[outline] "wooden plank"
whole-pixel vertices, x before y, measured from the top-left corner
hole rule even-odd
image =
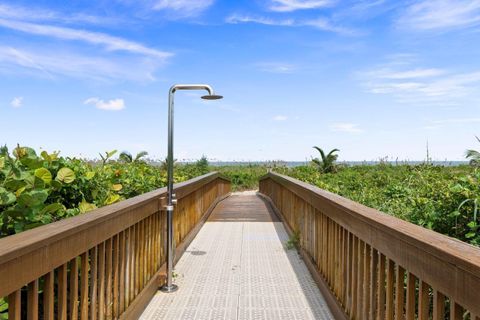
[[[444,320],[445,318],[445,296],[440,292],[436,290],[433,290],[433,320]]]
[[[450,299],[450,320],[463,320],[463,315],[464,311],[463,307],[458,304],[452,299]]]
[[[105,320],[105,299],[106,295],[105,288],[106,283],[105,274],[105,242],[99,244],[98,249],[98,320]]]
[[[406,304],[406,319],[409,320],[415,320],[415,316],[416,312],[415,308],[416,302],[415,296],[416,290],[416,277],[410,272],[409,271],[407,278],[407,283]]]
[[[113,286],[112,315],[115,320],[119,315],[119,235],[116,235],[113,239],[113,255],[112,268],[113,272],[112,276]]]
[[[77,258],[75,258],[71,260],[70,265],[70,274],[69,278],[70,286],[69,284],[70,293],[69,291],[70,296],[70,300],[69,302],[70,306],[69,311],[70,309],[70,319],[73,320],[77,320],[78,318],[78,263]]]
[[[89,320],[96,320],[98,312],[97,301],[98,292],[97,294],[98,284],[98,246],[96,246],[90,250],[90,301]]]
[[[106,268],[105,275],[105,292],[106,290],[105,297],[105,318],[109,320],[113,318],[113,312],[112,289],[112,283],[113,279],[112,278],[113,274],[112,265],[113,244],[112,243],[113,239],[109,239],[106,241],[105,250],[106,260],[105,264]]]
[[[429,315],[430,309],[429,285],[423,281],[419,280],[419,286],[418,307],[418,319],[421,320],[428,320],[430,319]]]
[[[46,320],[53,320],[55,316],[54,311],[54,299],[55,301],[54,292],[54,273],[55,272],[51,271],[44,276],[43,291],[43,307],[44,315],[43,319]]]
[[[371,273],[371,247],[367,244],[365,244],[364,251],[365,249],[364,268],[364,279],[363,302],[364,300],[363,307],[363,319],[369,319],[370,309],[370,297],[371,277],[370,279]]]
[[[68,264],[66,263],[61,266],[58,269],[57,297],[58,301],[58,320],[67,320],[68,302],[68,292],[67,288],[68,282]]]
[[[387,281],[386,274],[386,258],[383,254],[379,253],[378,277],[378,286],[377,293],[378,291],[377,302],[377,306],[378,310],[376,319],[381,320],[386,319],[386,287],[388,287],[388,283],[385,282]],[[393,290],[393,285],[392,288]]]
[[[119,261],[119,314],[123,313],[125,309],[125,297],[126,269],[126,262],[125,264],[126,258],[126,232],[122,232],[121,234],[120,232],[120,238]]]
[[[375,249],[371,248],[371,254],[370,277],[370,304],[369,319],[374,320],[376,319],[378,311],[377,302],[378,302],[377,298],[377,293],[379,284],[378,279],[379,272],[378,267],[379,260],[378,253]]]
[[[395,280],[395,266],[393,261],[389,259],[387,259],[387,263],[386,290],[386,303],[385,307],[386,317],[385,319],[389,320],[393,320],[394,319],[395,303],[394,304],[395,298],[394,294]]]
[[[88,312],[89,308],[88,304],[89,298],[88,286],[89,272],[89,256],[87,251],[80,256],[81,261],[80,274],[80,320],[88,320]]]
[[[30,320],[38,320],[39,312],[39,301],[38,297],[39,291],[39,286],[38,279],[37,279],[28,284],[27,295],[27,319]]]
[[[358,302],[357,304],[359,294],[358,289],[358,260],[359,262],[358,255],[359,257],[358,250],[358,242],[359,242],[358,238],[354,236],[353,239],[353,244],[352,267],[352,298],[351,313],[351,317],[355,319],[358,317],[357,308]]]
[[[15,291],[8,296],[8,319],[11,320],[20,320],[21,318],[21,291],[20,289]]]
[[[405,293],[404,286],[405,268],[404,270],[401,266],[397,265],[396,271],[395,290],[395,320],[403,320],[404,318]]]
[[[366,243],[359,239],[358,244],[358,264],[357,293],[357,311],[356,313],[360,319],[366,319],[364,318],[363,317],[363,305],[365,300],[363,288],[364,286],[364,272],[365,248],[365,244]]]

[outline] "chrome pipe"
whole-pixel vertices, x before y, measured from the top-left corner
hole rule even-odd
[[[201,97],[208,100],[210,97],[214,99],[220,99],[223,97],[215,95],[215,94],[211,86],[204,84],[176,84],[171,87],[169,91],[168,106],[168,142],[167,165],[167,204],[166,208],[167,220],[167,245],[166,282],[160,289],[161,291],[169,293],[177,290],[178,286],[173,283],[173,257],[175,248],[173,242],[173,223],[174,205],[177,203],[173,192],[174,176],[173,178],[174,170],[174,100],[174,93],[178,90],[205,90],[208,92],[208,96]]]

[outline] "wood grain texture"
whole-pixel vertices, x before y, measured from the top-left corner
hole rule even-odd
[[[11,319],[18,319],[22,313],[28,315],[28,319],[37,319],[39,310],[38,292],[42,292],[43,319],[118,319],[134,305],[137,311],[145,306],[147,295],[139,296],[148,284],[157,283],[165,257],[162,249],[165,237],[165,215],[163,210],[165,203],[166,187],[82,215],[44,226],[9,237],[0,240],[0,271],[3,277],[0,289],[0,297],[6,297],[10,302],[9,314]],[[208,211],[230,192],[230,182],[215,172],[175,185],[173,190],[177,195],[178,203],[174,220],[175,228],[174,235],[180,247],[190,239],[193,230],[198,231]],[[26,286],[27,297],[25,305],[21,305],[20,292]],[[38,283],[42,284],[43,288],[38,288]]]
[[[443,293],[446,298],[454,300],[456,305],[476,316],[480,313],[480,296],[476,293],[480,287],[480,249],[432,231],[398,219],[292,178],[275,173],[270,172],[260,180],[260,192],[270,199],[278,208],[288,225],[294,230],[300,230],[300,242],[318,267],[332,291],[340,300],[346,311],[352,319],[393,319],[413,319],[424,318],[433,308],[436,302],[427,297],[426,292],[431,290]],[[338,234],[338,228],[347,230],[352,236],[356,245],[351,250],[347,244],[346,267],[346,291],[342,292],[344,284],[338,274],[338,268],[342,263],[341,251],[344,246],[342,236]],[[374,250],[371,254],[378,254],[385,257],[385,276],[375,271],[378,263],[373,256],[363,253],[358,244],[364,243]],[[308,221],[312,212],[319,217],[323,228],[318,240],[312,230],[314,223],[306,223],[299,225],[298,221]],[[396,280],[392,269],[392,265],[401,266],[396,275]],[[403,277],[415,274],[415,279],[410,278],[406,283]],[[457,312],[454,305],[451,315]],[[349,252],[355,251],[351,258]],[[423,281],[416,284],[417,279]]]

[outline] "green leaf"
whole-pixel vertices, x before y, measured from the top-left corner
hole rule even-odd
[[[75,173],[69,168],[63,167],[65,168],[61,168],[57,173],[56,179],[67,184],[72,183],[75,179]]]
[[[55,190],[60,190],[62,187],[63,186],[61,182],[56,180],[52,180],[51,185]]]
[[[88,171],[85,175],[86,180],[90,180],[95,176],[95,172],[91,171]]]
[[[58,203],[52,203],[43,208],[40,212],[42,214],[52,214],[58,212],[56,211],[64,210],[65,208],[62,204]]]
[[[112,194],[108,196],[108,197],[105,201],[105,205],[113,204],[114,203],[120,200],[120,195],[116,194]]]
[[[4,157],[0,157],[0,169],[3,169],[5,165],[5,159]]]
[[[474,238],[476,235],[476,233],[474,232],[470,232],[468,233],[464,236],[468,239]]]
[[[52,181],[52,175],[50,171],[48,169],[44,168],[39,168],[35,170],[35,176],[39,178],[48,184],[49,183]]]
[[[9,191],[2,187],[0,187],[0,205],[5,206],[9,205],[15,202],[17,199],[13,193]]]
[[[45,190],[32,190],[34,191],[25,192],[20,195],[18,199],[18,203],[25,206],[30,207],[36,206],[41,204],[45,202],[48,197],[48,192]]]
[[[80,211],[80,213],[85,213],[89,211],[93,210],[97,208],[95,204],[89,203],[85,201],[82,201],[79,205],[78,207]]]

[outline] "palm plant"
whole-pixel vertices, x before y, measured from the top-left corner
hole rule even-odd
[[[320,148],[316,146],[312,147],[317,150],[320,153],[321,159],[317,158],[312,159],[312,161],[318,168],[320,172],[325,173],[335,172],[336,170],[336,165],[335,163],[339,155],[334,153],[341,151],[340,150],[336,148],[332,150],[327,154]]]
[[[138,152],[135,158],[133,158],[132,154],[126,151],[123,151],[119,156],[119,160],[126,163],[138,162],[143,161],[142,158],[148,155],[148,152],[144,151]]]
[[[475,166],[480,166],[480,152],[472,149],[470,149],[466,151],[466,158],[469,159],[470,159],[470,165]],[[476,136],[477,141],[480,142],[480,138]]]

